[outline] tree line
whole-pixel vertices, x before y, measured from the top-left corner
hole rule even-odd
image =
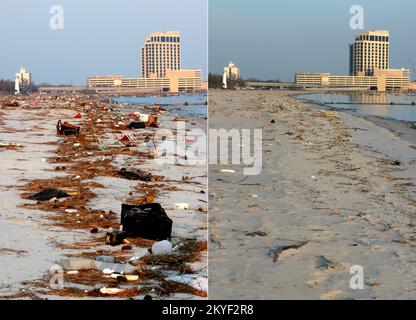
[[[9,80],[0,79],[0,92],[6,93],[13,94],[15,90],[15,81]],[[32,83],[28,86],[24,86],[20,88],[21,93],[36,92],[37,90],[37,86]]]
[[[209,73],[208,78],[208,84],[209,88],[218,89],[222,88],[223,86],[223,75]],[[227,81],[227,88],[230,89],[244,88],[245,86],[245,81],[241,79],[233,79]]]

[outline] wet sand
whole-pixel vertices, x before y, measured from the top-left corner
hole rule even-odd
[[[349,113],[320,112],[322,107],[295,100],[290,96],[299,93],[274,91],[227,91],[211,90],[209,97],[210,128],[247,127],[251,126],[263,128],[263,169],[260,175],[245,178],[241,165],[211,165],[209,176],[210,203],[209,208],[210,231],[209,260],[210,299],[355,299],[416,299],[415,219],[416,215],[416,145],[411,135],[404,138],[380,125]],[[364,289],[351,289],[349,283],[352,276],[349,271],[352,265],[362,265],[364,273]],[[282,251],[274,263],[272,254],[280,245],[302,243],[299,247]],[[236,173],[222,173],[223,168],[234,169]]]

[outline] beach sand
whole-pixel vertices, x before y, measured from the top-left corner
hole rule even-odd
[[[209,165],[209,213],[210,226],[209,261],[209,299],[416,299],[416,256],[414,247],[416,238],[415,218],[416,214],[416,142],[410,128],[404,139],[398,129],[390,131],[385,120],[373,121],[353,114],[338,112],[320,112],[321,106],[298,101],[291,97],[295,92],[267,91],[231,91],[211,90],[209,97],[209,128],[263,128],[263,169],[261,174],[245,178],[242,165]],[[355,265],[362,266],[364,274],[364,289],[350,288],[350,268]],[[301,247],[283,250],[275,263],[269,252],[282,244],[302,242]],[[223,173],[220,169],[234,169],[236,173]]]

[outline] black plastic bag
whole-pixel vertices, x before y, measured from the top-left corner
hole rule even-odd
[[[157,241],[166,240],[171,238],[172,224],[172,220],[167,215],[164,209],[157,203],[150,203],[152,204],[132,205],[122,204],[121,223],[123,227],[123,231],[126,231],[129,235]]]

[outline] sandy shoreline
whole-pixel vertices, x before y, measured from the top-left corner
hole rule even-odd
[[[0,182],[1,207],[0,224],[1,236],[0,257],[9,266],[0,273],[0,297],[9,299],[130,298],[142,299],[145,294],[150,294],[156,299],[198,299],[206,297],[207,270],[206,245],[206,166],[165,164],[158,164],[151,158],[143,145],[145,136],[154,134],[155,128],[140,129],[134,132],[124,127],[132,120],[126,115],[132,107],[135,111],[146,112],[146,108],[133,106],[128,110],[119,105],[81,96],[61,96],[56,100],[52,97],[26,96],[19,99],[19,107],[4,107],[0,109],[0,135],[1,143],[8,146],[0,149],[2,178]],[[173,221],[172,243],[179,246],[177,250],[163,258],[149,255],[146,251],[155,241],[138,238],[128,238],[130,245],[106,246],[105,233],[119,228],[121,203],[137,204],[159,202]],[[75,274],[64,273],[65,289],[51,290],[49,268],[61,259],[74,258],[95,258],[101,255],[113,257],[121,263],[127,263],[132,257],[140,280],[129,283],[121,283],[97,270],[85,270]],[[30,195],[47,187],[56,187],[71,193],[71,198],[53,203],[48,201],[40,203],[29,199]],[[81,126],[82,134],[78,136],[56,136],[55,124],[59,118]],[[124,167],[130,170],[140,170],[152,175],[151,181],[125,180],[116,173]],[[176,129],[175,114],[160,111],[158,116],[162,128]],[[206,118],[181,117],[192,128],[206,129]],[[126,290],[118,296],[101,294],[99,290],[105,286],[119,287]],[[137,140],[124,144],[118,140],[126,133],[133,134]],[[175,209],[176,202],[188,202],[189,210]],[[81,114],[81,119],[73,119],[77,111]]]
[[[411,143],[416,144],[416,126],[415,122],[390,119],[379,116],[357,114],[350,111],[346,111],[356,116],[370,121],[377,125],[387,129],[392,132],[399,136],[404,140]],[[302,95],[292,94],[293,97],[298,99],[306,103],[309,103],[314,106],[318,109],[324,109],[339,112],[343,112],[335,108],[330,106],[323,103],[312,103],[302,99]]]
[[[414,249],[415,235],[415,205],[416,151],[411,139],[403,139],[396,134],[361,117],[341,112],[331,113],[321,112],[319,106],[294,100],[291,96],[294,92],[262,91],[211,91],[209,96],[210,128],[226,127],[237,114],[241,123],[234,122],[233,127],[246,128],[249,122],[263,128],[263,170],[260,175],[249,177],[244,184],[237,183],[244,177],[241,166],[214,165],[210,167],[210,267],[209,272],[210,286],[209,299],[225,299],[231,296],[238,299],[365,299],[400,298],[411,299],[416,297],[416,261]],[[348,284],[352,276],[349,272],[352,265],[361,265],[364,271],[364,289],[352,290]],[[283,251],[275,264],[268,252],[287,242],[307,242],[298,248]],[[235,174],[227,174],[219,171],[225,167],[236,170]],[[236,181],[231,185],[223,181]]]

